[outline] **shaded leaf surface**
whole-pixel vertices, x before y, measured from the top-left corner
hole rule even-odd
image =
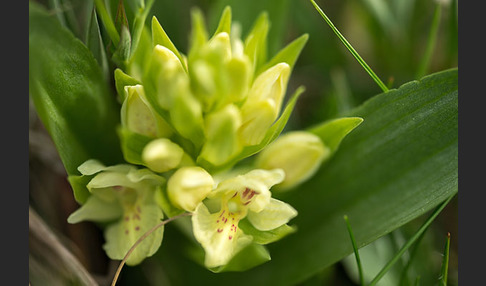
[[[122,161],[121,153],[115,127],[119,124],[119,107],[113,94],[105,83],[101,70],[93,56],[85,45],[67,30],[61,27],[58,21],[37,4],[29,2],[29,91],[34,102],[38,114],[53,140],[68,174],[77,174],[76,168],[87,159],[92,158],[98,159],[106,164],[114,164]]]
[[[410,82],[397,89],[375,96],[345,116],[364,117],[364,122],[344,139],[334,157],[323,166],[314,177],[299,188],[279,196],[298,210],[299,215],[289,223],[298,227],[297,232],[268,246],[272,257],[271,261],[244,273],[223,273],[216,276],[188,261],[166,252],[162,257],[163,265],[174,263],[195,274],[171,278],[191,285],[209,280],[214,285],[232,284],[237,285],[294,285],[326,267],[340,260],[353,252],[343,215],[347,215],[353,223],[353,229],[358,247],[362,247],[432,209],[451,195],[457,192],[458,114],[457,69],[452,69],[428,76],[419,81]],[[168,239],[166,243],[177,243]]]

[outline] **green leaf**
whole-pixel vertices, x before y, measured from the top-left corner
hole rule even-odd
[[[270,25],[267,12],[262,12],[255,22],[253,28],[245,39],[244,47],[244,51],[249,57],[252,61],[254,70],[258,70],[267,60],[267,38],[268,32]]]
[[[86,176],[70,175],[69,177],[68,175],[68,180],[73,190],[74,197],[77,203],[81,204],[81,205],[85,203],[90,196],[89,190],[86,187],[86,186],[92,178],[90,176]]]
[[[148,0],[146,4],[144,4],[142,0],[140,4],[140,6],[136,12],[132,27],[132,42],[130,54],[131,58],[137,49],[143,30],[145,26],[145,22],[148,15],[155,0]]]
[[[267,63],[260,68],[257,72],[255,76],[259,74],[269,68],[279,63],[284,62],[288,64],[292,70],[299,56],[307,41],[309,37],[308,34],[304,34],[290,43],[285,47],[281,50]]]
[[[139,84],[141,84],[141,82],[127,74],[122,71],[121,69],[117,68],[114,73],[115,84],[118,96],[119,96],[120,102],[123,102],[125,99],[125,92],[124,87],[127,86],[133,86]]]
[[[88,28],[87,29],[85,43],[95,58],[102,69],[103,75],[108,83],[109,82],[110,74],[108,61],[104,45],[102,38],[97,16],[95,8],[93,9],[91,15]]]
[[[217,28],[213,36],[223,32],[230,34],[232,17],[231,7],[230,6],[226,6],[224,9],[222,14]]]
[[[96,158],[106,164],[115,164],[122,161],[122,157],[118,139],[115,130],[116,125],[119,124],[119,106],[105,82],[100,69],[93,56],[82,42],[76,38],[67,30],[61,27],[58,21],[37,4],[29,1],[29,91],[39,116],[54,142],[68,174],[77,174],[76,168],[87,159]]]
[[[199,274],[181,278],[180,282],[189,285],[211,281],[211,285],[295,285],[354,252],[342,217],[346,214],[353,223],[353,232],[359,248],[398,228],[429,211],[458,191],[458,87],[457,68],[428,76],[419,81],[414,81],[386,93],[379,94],[350,112],[347,116],[364,118],[363,123],[342,141],[338,151],[313,177],[294,191],[281,194],[279,198],[293,206],[300,214],[291,222],[299,228],[297,232],[267,246],[273,260],[241,274],[231,273],[215,276],[193,267],[186,267],[184,271]]]
[[[363,119],[359,117],[347,117],[345,118],[340,118],[327,121],[312,128],[308,130],[318,136],[319,136],[323,143],[330,149],[331,153],[333,153],[338,149],[339,145],[346,135],[347,135],[355,128],[363,122]]]
[[[187,72],[185,62],[178,50],[172,42],[164,30],[155,16],[152,19],[152,37],[153,47],[157,46],[155,45],[160,45],[165,47],[172,51],[179,59],[181,62],[183,67]]]

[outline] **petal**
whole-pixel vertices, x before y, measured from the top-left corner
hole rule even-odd
[[[89,197],[85,203],[78,209],[70,215],[67,219],[68,223],[74,224],[83,221],[89,221],[104,222],[112,220],[117,218],[121,216],[123,212],[121,207],[117,201],[108,202],[97,196],[95,195]]]
[[[266,208],[258,213],[250,211],[247,216],[248,220],[252,223],[255,228],[262,231],[266,231],[274,229],[286,223],[291,219],[297,215],[297,211],[293,207],[288,204],[278,200],[272,198]]]
[[[118,223],[110,225],[105,232],[105,236],[106,242],[103,247],[110,259],[119,260],[123,259],[127,252],[140,237],[163,220],[163,214],[161,209],[155,203],[151,204],[137,204],[132,208],[126,209],[122,217]],[[150,235],[145,238],[134,250],[127,259],[126,264],[131,266],[138,264],[148,257],[154,254],[160,246],[162,241],[164,230],[164,225],[156,230]]]
[[[236,226],[239,220],[237,217],[233,222],[233,217],[225,217],[226,210],[223,210],[219,213],[210,214],[204,203],[200,203],[192,216],[193,230],[195,237],[203,247],[205,251],[205,263],[206,267],[211,268],[227,264],[231,259],[231,258],[252,241],[252,237],[245,234]]]
[[[106,167],[102,163],[98,161],[93,159],[89,159],[79,166],[78,169],[79,172],[84,175],[92,175],[102,171],[128,172],[129,170],[134,169],[134,167],[130,165],[126,164],[123,164]]]
[[[169,178],[167,186],[167,194],[172,203],[177,207],[190,212],[193,212],[198,204],[203,200],[212,189],[214,182],[211,175],[207,171],[200,167],[192,166],[194,167],[183,167],[179,169]]]
[[[256,180],[263,183],[267,188],[271,188],[272,186],[280,183],[284,180],[285,176],[285,172],[281,169],[265,170],[259,169],[255,169],[245,174],[245,177],[249,179]]]

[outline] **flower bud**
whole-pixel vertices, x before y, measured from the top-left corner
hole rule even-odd
[[[158,102],[160,106],[166,109],[171,109],[174,96],[174,87],[173,82],[180,76],[185,76],[185,72],[181,62],[177,56],[172,51],[165,47],[157,44],[154,48],[152,60],[152,69],[153,77],[155,78]]]
[[[212,190],[214,183],[213,179],[210,174],[200,167],[196,167],[183,167],[179,169],[172,175],[168,181],[167,188],[168,197],[175,206],[190,212],[194,211],[196,207]]]
[[[229,104],[223,109],[210,114],[209,114],[205,120],[205,127],[207,140],[202,149],[200,156],[199,157],[215,166],[224,164],[233,156],[237,154],[241,151],[241,145],[238,140],[237,131],[241,124],[241,118],[239,110],[235,105]]]
[[[121,122],[123,126],[128,128],[131,131],[151,137],[156,137],[161,136],[165,137],[171,135],[171,130],[167,123],[162,118],[156,114],[150,106],[145,97],[143,86],[139,85],[132,86],[125,86],[125,91],[126,95],[121,110]]]
[[[183,149],[173,142],[166,138],[158,138],[148,143],[144,148],[142,152],[142,159],[146,166],[152,170],[156,172],[165,172],[178,166],[181,161],[182,157],[184,153]]]
[[[281,136],[264,149],[257,157],[256,164],[257,168],[269,169],[282,168],[285,173],[285,178],[279,186],[280,190],[288,189],[304,181],[314,174],[324,159],[330,155],[330,149],[323,144],[319,137],[311,133],[303,131],[292,131]]]
[[[288,64],[284,63],[279,63],[264,72],[256,78],[248,94],[248,98],[242,107],[242,117],[243,121],[241,133],[241,139],[245,145],[255,145],[261,142],[265,135],[267,130],[277,118],[279,113],[286,90],[288,80],[290,73],[290,68]]]

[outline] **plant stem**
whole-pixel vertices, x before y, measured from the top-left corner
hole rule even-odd
[[[99,15],[103,23],[110,38],[116,47],[118,45],[120,38],[120,37],[116,28],[110,16],[109,15],[103,2],[103,0],[95,0],[95,5]]]
[[[316,9],[327,23],[334,32],[346,47],[349,51],[361,65],[368,73],[371,77],[378,85],[383,91],[383,92],[387,92],[389,89],[379,78],[364,60],[352,46],[339,31],[327,16],[322,10],[315,2],[314,0],[310,0]]]
[[[145,233],[135,242],[131,248],[130,248],[118,267],[113,279],[111,286],[114,286],[126,261],[130,255],[135,249],[142,241],[156,230],[162,226],[172,221],[181,217],[188,216],[192,215],[192,213],[182,213],[182,214],[175,216],[163,221],[156,225]]]

